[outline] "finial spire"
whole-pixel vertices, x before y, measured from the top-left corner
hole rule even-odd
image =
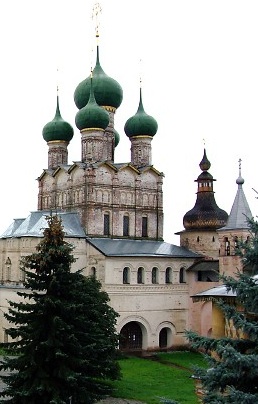
[[[240,157],[238,161],[239,165],[239,177],[241,177],[241,164],[242,160]]]
[[[239,175],[236,181],[236,182],[240,187],[243,183],[244,185],[244,180],[241,175],[241,166],[242,160],[240,157],[238,161],[239,165]]]
[[[99,38],[99,30],[100,24],[99,17],[102,11],[102,10],[101,6],[99,2],[96,2],[93,7],[92,14],[92,18],[95,23],[95,26],[96,38]]]

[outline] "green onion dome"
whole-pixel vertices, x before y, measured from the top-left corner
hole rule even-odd
[[[43,127],[42,133],[43,137],[46,142],[59,140],[61,141],[65,141],[69,142],[73,137],[74,132],[73,128],[68,122],[64,121],[60,113],[59,104],[59,98],[57,95],[57,100],[56,113],[54,119],[48,123]]]
[[[115,80],[107,75],[103,70],[100,64],[99,59],[99,47],[97,47],[97,58],[95,67],[93,70],[93,88],[96,101],[98,105],[108,107],[118,108],[122,102],[123,96],[123,91],[119,83]],[[79,84],[75,90],[74,95],[74,100],[77,107],[79,109],[83,108],[87,103],[90,95],[91,77],[89,76]]]
[[[94,94],[93,89],[93,85],[91,85],[90,90],[90,94],[89,99],[86,105],[78,111],[76,115],[75,120],[76,125],[79,130],[95,128],[96,129],[106,129],[109,123],[109,116],[108,112],[97,104]]]
[[[143,106],[142,99],[142,93],[140,88],[140,99],[138,109],[135,115],[128,119],[126,123],[125,124],[124,128],[126,135],[130,138],[136,136],[148,136],[152,137],[156,134],[158,127],[157,121],[151,116],[145,113]]]
[[[115,146],[116,148],[119,143],[120,141],[120,136],[118,132],[114,129],[114,136],[115,142]]]

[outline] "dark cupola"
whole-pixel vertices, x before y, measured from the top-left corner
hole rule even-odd
[[[204,154],[202,160],[199,165],[202,171],[202,172],[195,181],[198,183],[197,197],[196,202],[194,208],[189,211],[184,215],[183,222],[184,228],[187,230],[215,230],[220,228],[226,225],[228,217],[228,214],[223,210],[218,207],[215,200],[213,188],[213,183],[215,180],[211,174],[208,171],[211,165],[208,159],[206,154],[206,150],[204,148]]]

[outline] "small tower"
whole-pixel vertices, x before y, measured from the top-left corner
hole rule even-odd
[[[46,124],[42,130],[42,134],[44,139],[47,143],[49,148],[48,153],[48,169],[54,169],[61,165],[68,165],[68,152],[67,147],[69,143],[73,137],[74,132],[72,126],[68,122],[64,121],[60,113],[58,89],[57,90],[57,100],[56,111],[54,119]]]
[[[250,208],[243,190],[244,179],[242,178],[241,171],[241,159],[239,159],[239,175],[236,181],[237,186],[238,186],[236,195],[226,225],[218,230],[219,241],[220,245],[220,272],[223,274],[234,276],[238,270],[242,270],[243,268],[241,258],[235,254],[235,250],[238,246],[239,240],[244,241],[248,241],[250,234],[248,223],[248,219],[253,218]]]
[[[214,195],[213,186],[214,178],[208,171],[211,165],[207,157],[205,148],[204,150],[204,154],[199,166],[202,172],[198,177],[196,181],[198,185],[196,202],[194,207],[184,215],[183,222],[185,230],[178,233],[180,236],[180,245],[212,258],[217,258],[219,254],[219,244],[217,232],[218,229],[226,225],[228,217],[228,214],[217,206]]]
[[[152,162],[152,153],[151,144],[153,137],[156,133],[158,128],[158,124],[154,118],[146,113],[143,106],[142,97],[142,91],[140,87],[140,97],[138,109],[135,115],[129,118],[125,124],[124,130],[126,134],[129,138],[131,142],[131,163],[137,167],[142,167],[151,166]]]

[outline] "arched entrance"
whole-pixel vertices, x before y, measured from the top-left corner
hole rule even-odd
[[[122,350],[126,351],[133,350],[141,350],[142,348],[142,331],[140,326],[137,322],[133,321],[132,321],[123,326],[123,327],[120,332],[120,334],[119,349]]]
[[[162,348],[167,348],[168,344],[168,328],[164,327],[166,328],[162,328],[159,334],[159,347]]]

